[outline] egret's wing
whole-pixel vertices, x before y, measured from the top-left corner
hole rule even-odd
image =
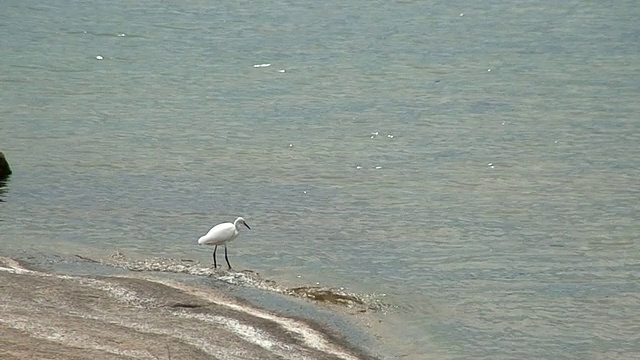
[[[219,245],[233,238],[235,234],[235,226],[230,223],[226,223],[217,225],[210,230],[207,234],[201,237],[198,241],[199,244],[215,245]]]

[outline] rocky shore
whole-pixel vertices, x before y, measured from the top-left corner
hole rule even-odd
[[[297,359],[371,359],[371,356],[343,341],[337,336],[308,321],[284,316],[259,308],[210,287],[201,287],[167,279],[152,278],[142,273],[131,272],[120,276],[85,276],[56,274],[27,268],[13,259],[0,256],[0,358],[7,359]]]

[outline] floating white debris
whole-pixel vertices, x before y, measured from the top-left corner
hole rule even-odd
[[[488,166],[492,166],[493,164],[492,163],[488,163]]]
[[[460,13],[460,15],[458,16],[463,17],[464,15],[464,13]]]
[[[372,139],[376,136],[373,135],[372,134],[370,138]]]
[[[502,122],[502,125],[505,125],[506,123],[507,122]]]
[[[308,192],[306,190],[302,192],[305,194]]]
[[[123,33],[120,33],[116,36],[120,37],[124,37],[127,36]]]
[[[280,69],[282,70],[278,70],[278,72],[283,73],[287,72],[286,71],[285,69]]]
[[[293,145],[291,142],[289,145],[290,148],[294,146]]]
[[[394,136],[389,134],[389,135],[386,136],[389,138],[394,138]]]
[[[490,69],[486,70],[489,72],[492,70]]]
[[[383,167],[380,166],[376,166],[375,169],[380,169]]]
[[[105,58],[103,56],[99,55],[98,54],[95,58],[98,60],[102,60]]]
[[[269,63],[265,63],[263,64],[256,64],[252,66],[255,68],[268,67],[272,65]]]
[[[360,166],[356,166],[356,169],[360,169],[363,167]]]
[[[377,131],[375,132],[370,133],[375,136],[376,136],[380,133]]]

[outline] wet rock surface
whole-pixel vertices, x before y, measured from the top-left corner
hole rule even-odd
[[[148,278],[138,271],[121,276],[82,276],[57,274],[28,269],[10,258],[0,257],[0,359],[48,358],[57,359],[301,359],[367,359],[371,357],[341,340],[313,323],[272,313],[238,300],[213,288],[196,286],[166,279]],[[165,269],[160,264],[151,268]],[[86,258],[82,261],[96,261]]]
[[[385,311],[391,307],[382,301],[384,294],[361,294],[351,293],[341,289],[329,287],[310,286],[287,287],[278,285],[275,281],[263,278],[260,274],[249,270],[239,271],[230,271],[204,266],[190,259],[178,259],[156,258],[140,260],[130,260],[123,253],[117,252],[111,255],[110,259],[101,261],[105,265],[115,266],[138,272],[143,272],[147,271],[156,272],[180,273],[199,276],[207,276],[232,285],[248,286],[296,297],[308,299],[323,303],[342,306],[360,311]],[[89,258],[84,258],[88,261],[97,261]]]

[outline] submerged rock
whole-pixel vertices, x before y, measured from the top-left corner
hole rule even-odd
[[[0,179],[8,177],[12,172],[6,159],[3,153],[0,150]]]
[[[342,306],[347,308],[359,310],[363,312],[370,310],[377,311],[385,311],[391,306],[380,299],[385,294],[360,294],[352,293],[339,289],[329,287],[311,286],[288,287],[279,285],[273,280],[265,279],[258,273],[250,270],[236,271],[217,270],[209,266],[204,266],[193,260],[185,259],[154,258],[137,260],[131,259],[117,250],[107,261],[94,260],[80,255],[75,256],[86,261],[95,262],[126,269],[130,271],[141,272],[147,271],[156,272],[179,273],[197,276],[207,276],[228,284],[255,288],[295,297],[308,299],[322,303]]]

